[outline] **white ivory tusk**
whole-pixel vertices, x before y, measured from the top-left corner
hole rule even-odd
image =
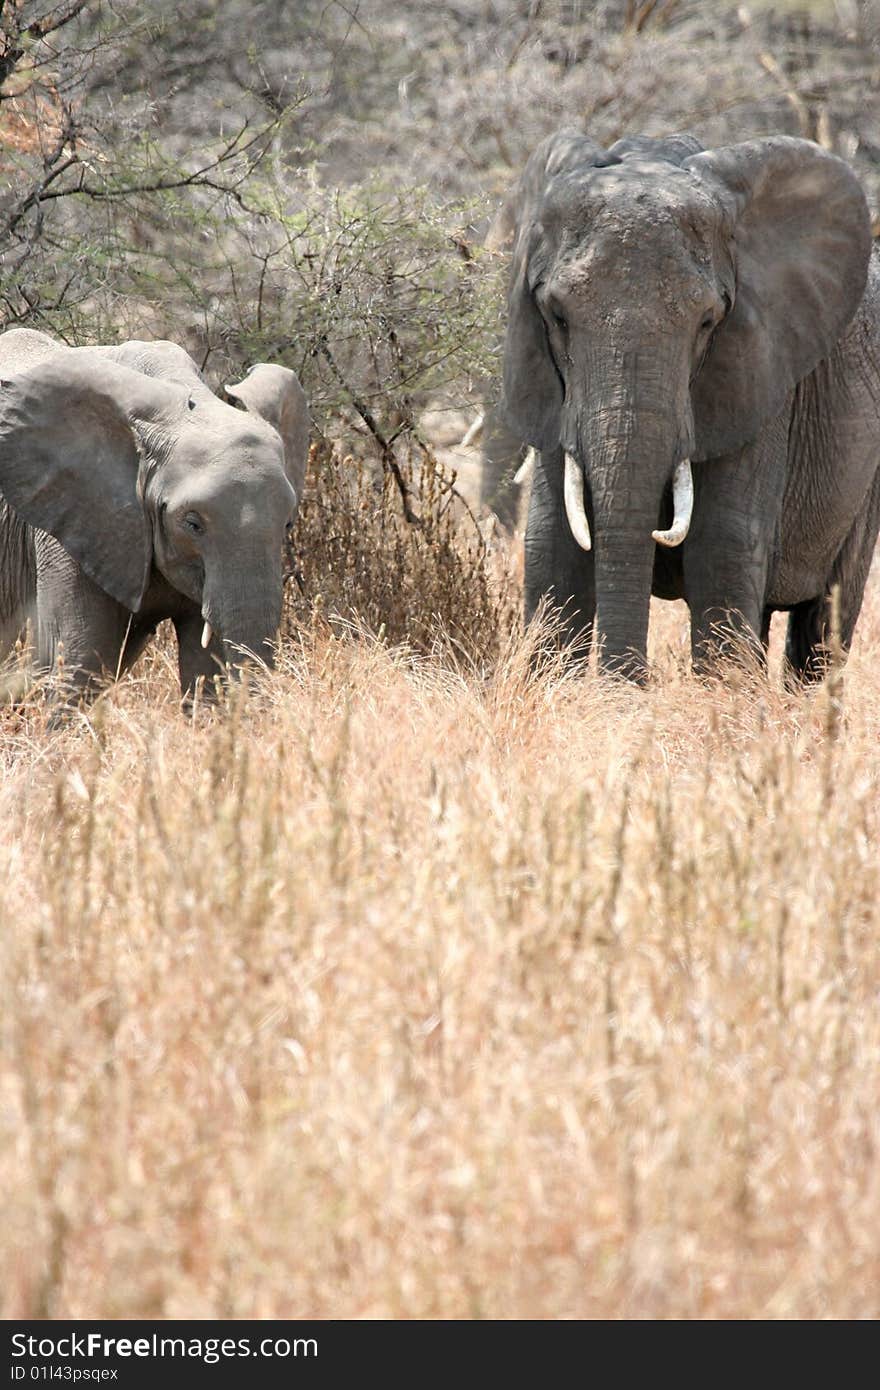
[[[590,551],[592,547],[589,525],[584,506],[584,481],[583,472],[577,461],[567,452],[565,458],[564,487],[564,500],[567,519],[574,539],[585,551]]]
[[[514,483],[519,486],[523,486],[529,479],[534,467],[536,455],[534,448],[529,448],[526,453],[522,463],[517,470],[514,476]]]
[[[212,639],[213,633],[210,623],[206,619],[203,629],[201,639],[201,645],[203,649],[207,649]]]
[[[656,530],[652,532],[653,539],[660,544],[671,548],[680,545],[687,536],[692,518],[694,496],[692,472],[690,460],[686,457],[676,467],[673,478],[674,519],[671,527],[667,531]]]
[[[484,425],[485,416],[483,412],[476,417],[462,438],[458,447],[464,448],[470,446],[478,441],[482,434]]]

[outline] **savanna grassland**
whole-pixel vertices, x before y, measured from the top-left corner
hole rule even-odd
[[[796,697],[748,671],[702,686],[685,672],[686,621],[678,604],[655,613],[656,683],[643,692],[549,668],[530,675],[526,641],[512,637],[488,675],[449,654],[427,657],[316,621],[285,643],[281,664],[220,713],[181,718],[171,653],[161,649],[74,726],[48,737],[38,703],[4,717],[1,857],[4,888],[2,966],[3,1311],[7,1317],[877,1317],[880,1285],[880,961],[878,693],[880,593],[875,582],[844,682]]]
[[[880,576],[876,564],[849,663],[809,694],[784,690],[776,625],[768,675],[734,664],[710,682],[691,676],[685,606],[654,604],[647,689],[567,670],[519,624],[521,543],[476,515],[475,454],[448,448],[490,392],[498,364],[503,271],[480,247],[487,220],[533,142],[572,115],[602,139],[690,127],[712,142],[776,129],[816,138],[855,162],[878,212],[880,10],[872,3],[753,6],[489,3],[479,0],[419,7],[181,1],[170,26],[127,6],[71,4],[52,48],[0,46],[1,322],[47,329],[72,343],[163,334],[187,345],[215,384],[260,358],[294,366],[311,396],[316,439],[295,543],[278,664],[188,720],[180,711],[174,644],[166,634],[94,705],[55,727],[39,688],[0,712],[0,1308],[4,1318],[878,1318],[880,1311]]]

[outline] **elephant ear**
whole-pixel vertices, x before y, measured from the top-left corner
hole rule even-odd
[[[226,385],[224,389],[228,396],[241,402],[247,410],[256,414],[272,426],[280,436],[284,447],[285,471],[295,491],[298,504],[302,497],[308,454],[310,426],[308,403],[302,387],[296,375],[291,369],[278,364],[256,363],[241,382]]]
[[[541,261],[550,256],[540,210],[549,186],[556,179],[580,175],[613,162],[600,147],[576,130],[562,130],[544,140],[534,151],[502,215],[507,226],[514,223],[513,248],[508,291],[508,313],[504,355],[502,411],[511,430],[530,446],[540,450],[555,448],[559,442],[560,414],[563,401],[563,385],[551,354],[546,329],[532,290],[540,274]]]
[[[132,612],[139,611],[149,579],[152,560],[152,537],[137,490],[140,457],[136,436],[137,422],[151,423],[169,402],[170,388],[110,362],[95,363],[71,350],[0,382],[0,491],[13,510],[30,525],[55,537],[93,581]]]
[[[692,387],[696,432],[695,460],[727,454],[754,440],[764,424],[778,414],[792,388],[829,354],[857,309],[865,289],[871,244],[869,215],[862,188],[846,162],[808,141],[786,137],[770,137],[702,153],[686,160],[683,166],[709,185],[732,219],[735,269],[735,300],[731,311],[716,332],[704,364]]]

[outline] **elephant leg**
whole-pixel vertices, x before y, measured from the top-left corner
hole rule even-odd
[[[596,605],[594,563],[593,553],[584,551],[573,538],[565,511],[563,487],[563,455],[560,449],[539,454],[535,461],[525,537],[525,621],[531,622],[543,599],[560,612],[562,621],[561,636],[566,646],[575,647],[579,656],[586,656],[589,651]],[[593,526],[592,508],[589,497],[584,496],[588,519]]]
[[[837,590],[837,640],[843,655],[849,653],[880,528],[880,471],[877,472],[868,495],[834,562],[828,582],[822,594],[793,607],[789,615],[786,645],[786,683],[793,687],[820,681],[827,671],[830,653],[833,594]]]
[[[514,475],[523,457],[524,449],[521,440],[507,428],[496,409],[486,406],[484,418],[481,467],[480,501],[482,505],[493,511],[501,522],[512,529],[517,523],[521,490],[514,480]]]
[[[36,575],[32,530],[0,499],[0,614],[0,662],[5,658],[25,631],[29,620],[33,617],[36,591]]]
[[[769,568],[785,480],[785,421],[781,416],[757,441],[737,455],[694,466],[694,511],[690,532],[684,544],[683,562],[685,594],[691,613],[693,666],[698,673],[710,671],[717,661],[746,650],[763,665],[769,633],[769,616],[766,605]]]
[[[787,627],[785,654],[785,684],[795,690],[800,684],[812,684],[822,679],[826,669],[828,650],[826,644],[828,632],[828,596],[823,594],[817,598],[800,603],[790,610]]]
[[[204,621],[199,611],[194,607],[192,612],[174,618],[174,624],[178,642],[178,665],[181,693],[185,710],[191,713],[197,690],[201,699],[213,703],[217,696],[215,678],[220,676],[222,667],[220,644],[215,636],[206,650],[201,644]]]
[[[70,704],[82,697],[93,698],[103,684],[128,669],[144,647],[151,630],[85,575],[73,558],[53,538],[40,534],[36,542],[37,573],[36,592],[36,663],[41,672],[52,672],[56,698]]]

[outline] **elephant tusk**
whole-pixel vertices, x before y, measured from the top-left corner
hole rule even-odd
[[[462,437],[458,447],[463,448],[469,447],[478,442],[482,435],[484,426],[485,418],[484,413],[480,413],[475,419]]]
[[[524,486],[529,480],[534,467],[536,454],[534,448],[529,448],[522,462],[514,475],[514,483],[518,486]]]
[[[206,619],[203,629],[201,639],[201,645],[203,649],[207,649],[213,637],[213,631],[210,624]]]
[[[564,500],[566,516],[573,536],[578,545],[586,551],[590,551],[592,547],[591,536],[584,505],[584,481],[583,472],[578,463],[571,454],[565,453],[564,487]]]
[[[654,530],[651,535],[655,541],[664,546],[672,548],[681,544],[687,536],[692,518],[694,496],[692,472],[690,460],[686,457],[676,467],[673,478],[674,519],[671,527],[666,531]]]

